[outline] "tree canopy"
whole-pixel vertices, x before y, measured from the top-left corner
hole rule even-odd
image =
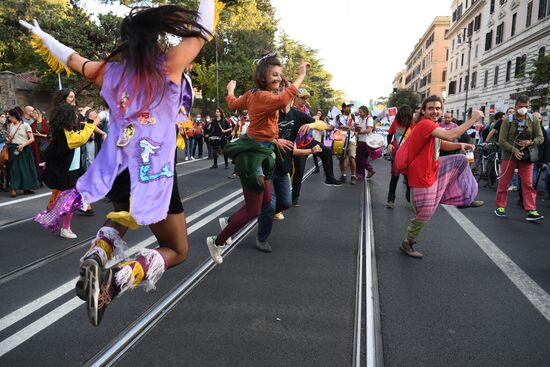
[[[277,51],[285,62],[284,73],[290,81],[297,75],[297,68],[300,62],[309,61],[312,65],[303,86],[313,93],[310,103],[313,109],[327,110],[342,99],[343,91],[333,91],[329,84],[332,77],[323,67],[316,51],[292,39],[284,33],[277,38],[277,23],[274,9],[269,0],[226,0],[214,41],[207,44],[196,59],[191,74],[195,88],[201,92],[204,102],[215,105],[219,103],[223,106],[227,83],[232,79],[237,80],[236,94],[241,94],[253,87],[252,78],[255,62],[264,52]],[[8,70],[16,73],[31,72],[42,78],[40,89],[53,91],[57,90],[57,77],[30,47],[30,36],[18,23],[18,19],[36,19],[42,28],[60,41],[86,57],[95,60],[104,58],[115,47],[119,34],[120,18],[111,13],[103,15],[92,16],[85,11],[79,0],[1,0],[0,5],[0,62],[0,70]],[[199,0],[149,0],[149,5],[176,4],[192,9],[197,9]],[[89,85],[78,75],[62,76],[63,85],[78,90]],[[130,5],[142,5],[144,1],[134,0],[100,0],[104,3]],[[219,101],[216,101],[216,47],[218,52]],[[98,94],[97,88],[87,88],[87,92],[93,96]]]
[[[419,101],[420,102],[418,93],[410,90],[400,89],[391,94],[388,99],[387,106],[390,107],[400,107],[403,105],[408,105],[413,108],[419,105]]]

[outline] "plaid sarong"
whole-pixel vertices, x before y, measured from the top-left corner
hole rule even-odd
[[[478,189],[477,182],[472,173],[466,157],[462,154],[457,154],[453,155],[445,156],[439,158],[440,164],[437,181],[431,187],[427,188],[411,188],[411,207],[416,216],[415,219],[426,222],[432,217],[437,208],[440,203],[457,206],[466,206],[472,203],[477,195]]]

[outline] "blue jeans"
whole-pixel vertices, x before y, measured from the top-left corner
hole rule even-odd
[[[194,138],[192,137],[188,137],[186,142],[185,155],[186,158],[191,158],[192,156],[192,152],[193,148]]]
[[[258,232],[257,239],[263,242],[267,240],[272,230],[274,214],[289,208],[291,205],[291,197],[290,182],[287,174],[275,174],[272,178],[273,185],[272,198],[271,203],[263,207],[258,218]]]

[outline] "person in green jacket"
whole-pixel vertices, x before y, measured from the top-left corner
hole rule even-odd
[[[527,221],[537,221],[545,218],[536,209],[536,192],[532,185],[532,181],[534,161],[530,159],[530,147],[540,145],[544,139],[540,125],[528,111],[530,106],[530,101],[528,96],[524,95],[517,96],[515,107],[515,114],[511,114],[505,117],[500,129],[499,138],[499,144],[502,150],[501,176],[499,182],[496,197],[496,205],[495,214],[499,217],[506,217],[506,213],[505,209],[507,205],[508,193],[508,187],[514,173],[516,168],[523,184],[523,206],[527,213],[526,218]]]

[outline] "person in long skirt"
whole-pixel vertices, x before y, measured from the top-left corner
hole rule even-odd
[[[22,190],[26,194],[34,194],[33,190],[39,187],[38,175],[31,145],[34,141],[34,136],[30,125],[22,121],[22,116],[18,109],[10,109],[8,113],[9,124],[7,130],[8,139],[10,152],[8,166],[10,187],[11,189],[11,197],[16,197],[18,190]]]

